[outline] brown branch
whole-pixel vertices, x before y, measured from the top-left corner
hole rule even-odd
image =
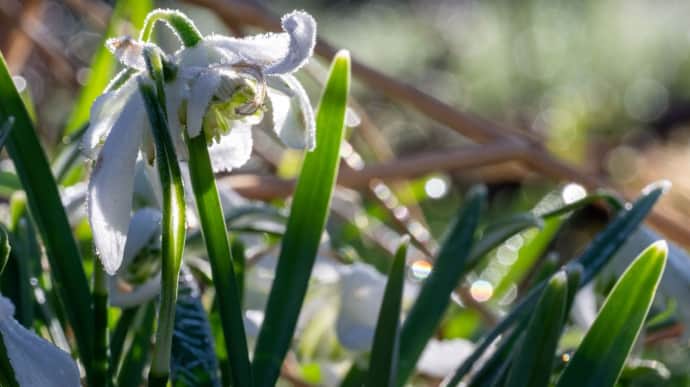
[[[512,143],[500,143],[478,146],[470,146],[456,150],[429,153],[397,159],[356,170],[344,167],[338,177],[338,184],[350,188],[366,188],[373,179],[391,181],[407,179],[439,171],[453,171],[473,168],[510,161],[523,156],[525,149]],[[286,180],[271,176],[263,176],[238,174],[225,177],[227,182],[242,195],[255,199],[268,200],[291,195],[295,180]]]

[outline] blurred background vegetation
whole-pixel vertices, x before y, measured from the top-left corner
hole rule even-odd
[[[299,7],[313,14],[319,23],[319,35],[334,46],[350,49],[354,58],[390,76],[414,86],[459,109],[499,123],[541,143],[557,157],[577,166],[584,175],[607,178],[624,193],[633,194],[650,182],[666,177],[675,185],[659,206],[668,217],[686,225],[690,215],[690,177],[686,172],[690,162],[690,1],[598,0],[569,1],[363,0],[352,1],[280,0],[262,2],[277,15]],[[50,147],[62,142],[62,130],[81,86],[89,80],[91,56],[101,46],[110,2],[97,0],[37,1],[0,0],[0,46],[16,74],[15,84],[26,93],[36,113],[43,140]],[[468,186],[478,181],[488,184],[492,199],[488,219],[495,220],[536,206],[549,207],[580,194],[581,186],[566,185],[504,162],[493,166],[424,176],[397,190],[394,204],[384,186],[373,186],[374,195],[360,197],[365,216],[355,214],[330,229],[344,256],[368,253],[368,262],[388,262],[360,245],[359,230],[378,220],[395,228],[396,218],[418,219],[418,237],[432,251]],[[377,146],[355,126],[350,137],[357,158],[352,162],[366,164],[394,156],[400,158],[454,149],[470,144],[470,140],[403,105],[391,101],[364,82],[355,82],[353,94],[384,146]],[[486,303],[490,313],[498,313],[517,296],[519,280],[542,252],[561,224],[547,224],[542,232],[532,230],[507,240],[472,276],[468,294],[478,303]],[[607,218],[594,208],[581,219],[571,220],[582,237],[574,231],[560,240],[560,252],[573,257]],[[483,315],[474,309],[461,310],[456,305],[442,328],[443,338],[480,336]],[[648,348],[649,353],[664,359],[679,385],[688,385],[687,346],[677,340],[672,345]],[[182,1],[155,2],[157,6],[180,7],[189,13],[203,32],[231,33],[216,14]],[[285,151],[277,168],[263,154],[238,172],[276,175],[293,178],[297,157]],[[304,79],[315,102],[321,86],[312,79]],[[423,276],[426,268],[421,262],[411,274]],[[316,80],[323,69],[311,69]],[[128,25],[121,25],[119,33],[128,33]],[[644,385],[644,378],[638,378],[635,385]]]

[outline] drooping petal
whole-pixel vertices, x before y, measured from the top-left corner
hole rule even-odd
[[[135,93],[130,99],[115,123],[102,149],[94,166],[89,184],[88,205],[88,215],[93,235],[94,243],[100,259],[107,273],[114,274],[120,266],[123,258],[126,237],[131,215],[135,166],[143,131],[148,129],[148,121],[145,116],[143,101],[139,93]]]
[[[88,127],[81,140],[81,148],[86,157],[91,159],[95,159],[97,151],[115,123],[124,112],[125,107],[129,104],[131,98],[137,89],[135,79],[131,79],[118,89],[100,95],[93,103],[90,112],[90,122]]]
[[[157,170],[155,166],[149,165],[147,161],[140,157],[136,161],[134,182],[133,191],[133,203],[135,207],[149,207],[162,208],[162,190]]]
[[[70,355],[19,324],[14,318],[14,307],[10,300],[0,295],[0,334],[7,353],[10,364],[14,372],[15,379],[20,387],[38,386],[47,387],[80,387],[80,375],[76,364]]]
[[[152,44],[143,42],[128,36],[123,36],[121,37],[113,38],[106,40],[106,46],[111,53],[117,58],[119,62],[126,66],[142,71],[146,71],[146,66],[143,53],[145,47]]]
[[[174,80],[166,84],[165,88],[166,106],[168,121],[168,128],[175,147],[176,153],[180,159],[186,159],[187,151],[182,134],[183,123],[180,118],[185,114],[183,101],[186,101],[189,95],[189,88],[187,80],[179,76]]]
[[[251,127],[246,125],[237,125],[232,128],[228,134],[222,136],[219,143],[214,143],[209,147],[209,152],[214,172],[230,171],[234,168],[238,168],[242,166],[249,160],[252,151],[253,141],[251,131]]]
[[[315,144],[315,121],[314,112],[306,92],[298,80],[291,75],[269,77],[268,95],[271,103],[274,130],[278,136],[287,146],[298,149],[314,150]]]
[[[109,300],[111,305],[122,308],[128,308],[143,304],[153,299],[160,293],[161,277],[161,273],[159,272],[148,279],[142,284],[138,285],[127,291],[124,291],[120,286],[118,277],[109,277]]]
[[[141,251],[143,249],[151,245],[159,242],[161,230],[161,220],[162,216],[160,210],[148,207],[136,211],[132,217],[128,230],[123,262],[118,273],[122,273],[127,267]],[[124,308],[139,305],[152,299],[160,292],[160,271],[143,283],[137,285],[127,284],[131,289],[124,290],[122,286],[118,283],[120,275],[109,277],[110,301],[112,305]]]
[[[336,327],[338,339],[343,346],[354,351],[368,351],[372,343],[386,281],[385,277],[367,264],[355,263],[343,271],[341,285],[341,302]]]
[[[197,137],[201,132],[204,116],[215,92],[221,80],[221,74],[217,71],[211,70],[202,74],[192,83],[187,104],[187,114],[186,118],[187,126],[187,130],[190,137]]]
[[[305,12],[301,11],[295,11],[282,17],[282,28],[289,34],[290,38],[289,47],[286,55],[279,61],[271,65],[265,69],[265,74],[288,74],[296,71],[303,66],[312,55],[315,44],[316,34],[316,23],[312,16]]]
[[[214,35],[205,38],[209,45],[220,48],[238,56],[238,59],[229,64],[242,60],[248,64],[256,65],[264,69],[264,74],[283,74],[292,73],[302,67],[313,53],[316,34],[316,23],[310,15],[302,11],[295,11],[282,17],[282,26],[285,32],[264,34],[240,39]]]

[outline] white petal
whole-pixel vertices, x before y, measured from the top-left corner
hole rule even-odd
[[[316,23],[312,16],[305,12],[299,11],[295,11],[282,17],[282,27],[290,35],[290,41],[288,50],[286,54],[280,61],[269,66],[265,71],[266,74],[286,74],[294,72],[303,66],[312,55],[315,44],[316,34]]]
[[[141,71],[146,71],[146,65],[143,55],[143,51],[147,44],[150,44],[135,39],[128,36],[123,36],[121,37],[113,38],[106,40],[106,46],[111,53],[124,65]]]
[[[90,120],[89,125],[81,141],[81,148],[86,157],[94,160],[96,155],[96,150],[100,148],[104,139],[108,134],[130,100],[137,90],[137,85],[135,79],[131,79],[119,88],[119,89],[102,94],[93,103],[90,110]]]
[[[143,130],[148,130],[148,120],[146,120],[143,102],[139,93],[135,93],[119,116],[99,155],[92,172],[89,184],[88,214],[96,249],[106,271],[110,274],[116,273],[122,262],[127,229],[129,225],[132,206],[133,188],[136,161]]]
[[[241,125],[237,125],[232,128],[228,134],[222,136],[219,143],[214,143],[209,147],[209,152],[214,172],[229,171],[234,168],[238,168],[244,165],[249,159],[251,155],[253,142],[250,126]]]
[[[186,159],[187,151],[182,134],[182,124],[180,120],[180,111],[182,107],[183,101],[187,100],[189,96],[189,88],[187,80],[179,75],[173,82],[167,83],[165,87],[166,107],[169,131],[174,143],[178,157],[181,159]]]
[[[353,351],[368,351],[372,343],[386,281],[385,277],[370,266],[362,263],[356,263],[343,270],[341,286],[341,303],[336,327],[338,339],[343,346]]]
[[[123,291],[118,284],[118,277],[114,276],[109,276],[109,300],[111,305],[122,308],[129,308],[135,306],[140,305],[153,299],[160,293],[161,278],[161,274],[159,271],[156,275],[146,280],[143,284],[136,286],[130,291]]]
[[[221,77],[219,72],[211,70],[206,72],[198,77],[192,84],[187,105],[187,130],[190,137],[195,137],[201,133],[203,118],[206,113],[212,98],[220,82]]]
[[[11,365],[15,375],[15,379],[20,387],[38,386],[47,387],[80,387],[80,375],[76,364],[70,355],[19,324],[13,317],[14,308],[11,302],[7,298],[0,296],[0,332]]]
[[[286,15],[282,19],[282,26],[285,33],[272,33],[254,36],[240,39],[214,35],[204,38],[208,45],[226,50],[229,56],[235,55],[240,58],[229,63],[234,63],[240,60],[262,67],[266,74],[287,74],[298,70],[312,56],[316,35],[316,24],[313,18],[305,12],[296,11]]]
[[[474,344],[468,340],[460,339],[441,341],[433,339],[428,342],[417,365],[417,369],[423,373],[433,377],[442,378],[454,371],[474,350]]]
[[[143,158],[139,157],[136,162],[133,192],[133,202],[136,207],[149,207],[162,208],[162,190],[158,173],[156,167],[148,164]]]
[[[160,210],[153,208],[142,208],[133,214],[128,230],[123,262],[119,271],[122,272],[132,261],[139,253],[142,249],[157,242],[161,231],[161,221],[162,215]],[[148,301],[157,296],[160,290],[160,272],[142,284],[134,287],[131,291],[124,291],[118,284],[118,276],[109,276],[110,302],[112,305],[124,308],[135,306]]]
[[[121,269],[125,269],[128,264],[135,258],[142,249],[155,242],[154,240],[160,236],[161,230],[161,221],[162,215],[159,209],[151,208],[143,208],[136,211],[132,217],[128,229],[123,261]]]
[[[267,93],[271,102],[274,130],[279,137],[287,146],[298,149],[314,150],[315,144],[315,121],[314,112],[306,92],[298,80],[293,75],[284,75],[277,77],[271,77]]]

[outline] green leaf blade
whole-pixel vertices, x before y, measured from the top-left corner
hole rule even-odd
[[[269,297],[264,322],[257,341],[253,365],[255,385],[262,387],[273,386],[278,377],[283,359],[289,347],[307,288],[311,271],[325,224],[338,170],[340,147],[344,132],[345,113],[349,91],[350,77],[350,61],[348,52],[340,52],[334,59],[326,86],[320,102],[316,117],[317,137],[317,148],[306,155],[297,185],[277,267],[275,279]]]
[[[519,387],[523,386],[538,387],[548,386],[554,358],[565,317],[568,294],[568,279],[565,272],[561,271],[551,277],[530,320],[522,337],[520,346],[514,356],[506,387]]]
[[[482,207],[486,197],[486,190],[483,186],[470,190],[466,201],[449,232],[440,250],[432,271],[424,283],[417,299],[411,309],[402,327],[400,342],[400,355],[397,380],[397,385],[403,385],[414,370],[415,365],[425,346],[436,330],[450,301],[450,297],[465,271],[467,260],[471,254],[474,237]]]
[[[92,359],[93,315],[91,308],[92,299],[88,282],[81,261],[81,255],[73,235],[64,209],[61,202],[57,186],[46,157],[35,131],[33,124],[15,87],[7,67],[4,57],[0,55],[0,121],[5,121],[13,117],[14,127],[9,136],[6,146],[26,194],[28,205],[32,218],[36,224],[47,253],[56,290],[62,300],[70,300],[64,303],[64,308],[75,335],[80,354],[83,359]],[[92,372],[88,360],[85,364],[87,375]]]
[[[405,260],[410,239],[405,239],[400,243],[390,270],[378,319],[373,342],[366,386],[375,387],[394,386],[398,359],[400,324],[400,316],[405,277]]]
[[[661,241],[653,244],[640,254],[619,279],[604,303],[596,319],[565,369],[557,385],[559,387],[607,387],[614,386],[624,366],[625,361],[638,337],[650,308],[665,267],[668,250],[666,243]]]

